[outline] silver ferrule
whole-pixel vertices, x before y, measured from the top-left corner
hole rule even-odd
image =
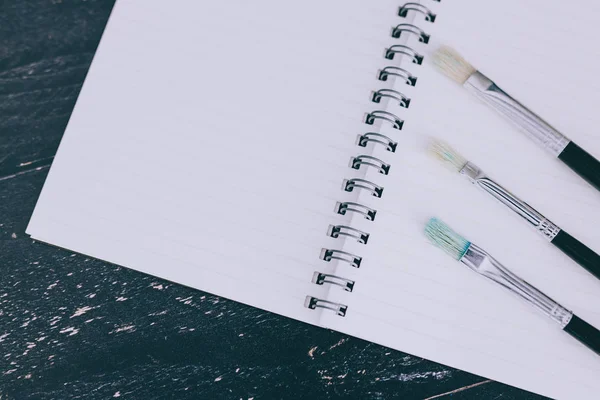
[[[559,227],[553,223],[532,207],[517,197],[500,185],[485,175],[481,169],[471,162],[467,162],[460,172],[461,174],[465,176],[476,186],[490,195],[527,221],[531,225],[535,228],[537,232],[551,242],[560,231]]]
[[[559,324],[563,328],[568,324],[572,317],[573,313],[513,273],[502,265],[485,251],[474,244],[471,244],[463,256],[460,261],[474,271],[479,274],[499,284],[520,297]]]
[[[532,140],[555,156],[558,156],[565,148],[569,144],[570,140],[530,110],[507,94],[492,81],[480,72],[476,70],[466,81],[463,86],[470,92],[501,114],[518,127]]]

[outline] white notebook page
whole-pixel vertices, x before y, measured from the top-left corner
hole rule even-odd
[[[328,225],[350,220],[333,212],[336,201],[356,199],[356,193],[341,192],[342,181],[348,174],[348,166],[376,78],[385,41],[397,9],[396,0],[381,1],[374,4],[360,0],[319,2],[283,3],[273,0],[224,2],[119,0],[115,7],[27,232],[37,239],[311,323],[318,323],[320,311],[304,308],[304,296],[326,297],[328,288],[310,283],[315,270],[331,273],[336,265],[318,259],[322,247],[338,247],[343,240],[326,237]]]
[[[402,135],[402,152],[390,156],[384,150],[375,152],[392,162],[391,174],[384,179],[372,171],[366,176],[386,186],[381,200],[362,195],[360,201],[379,209],[361,269],[349,272],[357,281],[354,292],[331,291],[331,299],[349,305],[345,319],[323,313],[323,325],[554,398],[573,399],[596,399],[600,384],[600,358],[527,304],[453,260],[427,242],[422,232],[429,217],[437,216],[478,245],[486,249],[509,268],[595,326],[600,326],[600,282],[535,233],[524,221],[425,154],[426,136],[434,136],[447,141],[491,176],[599,253],[600,194],[558,161],[549,156],[501,118],[426,63],[410,68],[420,79],[411,107],[401,115],[407,120]],[[429,45],[410,43],[426,56],[442,42],[456,48],[480,70],[591,153],[600,156],[600,137],[594,130],[600,123],[600,113],[594,110],[600,102],[600,89],[595,78],[600,65],[597,43],[600,6],[588,0],[574,9],[561,2],[503,0],[490,2],[460,0],[440,3],[435,9],[439,16],[435,24],[417,23],[433,36]]]
[[[598,325],[598,283],[508,212],[422,154],[424,135],[441,136],[565,229],[595,249],[596,203],[600,195],[427,65],[382,59],[383,48],[400,42],[389,37],[390,27],[404,21],[396,16],[398,1],[258,2],[175,2],[118,0],[27,232],[37,239],[311,323],[318,324],[553,397],[588,398],[597,390],[598,359],[545,318],[428,245],[422,235],[423,224],[434,213],[498,257],[502,262],[587,320]],[[423,1],[439,15],[435,24],[414,20],[433,36],[427,47],[410,38],[409,45],[426,54],[441,41],[457,47],[476,65],[585,148],[600,155],[600,144],[591,132],[599,92],[594,89],[593,74],[598,66],[593,50],[595,4],[586,4],[587,16],[558,2]],[[383,199],[340,191],[342,179],[363,174],[348,168],[349,157],[363,152],[355,144],[356,135],[371,129],[362,123],[363,113],[386,106],[369,102],[370,91],[391,86],[375,79],[378,68],[398,64],[419,76],[415,89],[396,82],[397,88],[413,99],[407,111],[389,103],[388,109],[407,120],[402,132],[383,127],[382,132],[402,143],[396,155],[371,146],[366,150],[393,164],[389,177],[368,170],[366,177],[385,186]],[[345,250],[364,256],[360,270],[317,259],[321,247],[339,248],[342,243]],[[357,282],[352,294],[309,283],[314,270],[348,276]],[[328,224],[346,223],[371,233],[368,246],[325,236]],[[357,200],[378,210],[376,222],[332,213],[335,202]],[[303,299],[308,294],[349,305],[346,318],[303,308]]]

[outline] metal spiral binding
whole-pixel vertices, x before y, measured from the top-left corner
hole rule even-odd
[[[387,81],[388,77],[392,76],[399,77],[404,79],[405,83],[411,86],[416,86],[417,78],[404,69],[399,67],[392,66],[388,66],[379,71],[378,79],[382,81]]]
[[[380,159],[375,157],[364,155],[359,155],[351,158],[350,163],[350,167],[354,169],[359,170],[362,165],[374,167],[378,170],[381,174],[388,175],[391,167],[391,165],[386,163]]]
[[[326,283],[339,286],[348,292],[352,292],[354,287],[355,281],[350,280],[345,278],[330,274],[326,274],[315,271],[313,275],[312,282],[318,285],[323,285]]]
[[[407,3],[399,8],[398,16],[406,18],[409,11],[413,11],[421,13],[425,16],[425,20],[429,22],[435,22],[436,16],[433,12],[426,7],[418,3],[414,3],[410,2],[412,3]],[[432,0],[438,2],[441,0]]]
[[[375,121],[379,119],[385,121],[391,122],[393,129],[401,130],[405,121],[401,119],[394,114],[387,111],[376,110],[369,113],[365,115],[365,123],[370,125],[374,125]]]
[[[310,296],[307,296],[305,300],[305,307],[312,309],[321,308],[328,309],[334,311],[338,315],[345,316],[348,307],[342,304],[329,301]]]
[[[400,38],[403,32],[406,32],[414,34],[418,36],[420,42],[427,44],[430,39],[430,35],[426,34],[423,30],[416,26],[415,25],[402,23],[397,25],[396,27],[392,28],[391,36],[395,38]]]
[[[377,213],[377,211],[371,208],[361,204],[353,202],[337,202],[334,211],[341,215],[346,215],[347,212],[353,212],[361,214],[369,221],[374,221]]]
[[[394,141],[385,135],[373,132],[368,132],[357,137],[357,145],[361,147],[366,147],[370,141],[371,142],[381,144],[385,146],[386,150],[391,151],[389,152],[395,153],[398,143]]]
[[[356,188],[364,189],[371,192],[374,197],[382,198],[384,188],[370,181],[358,178],[353,179],[345,179],[342,186],[344,191],[348,192],[352,192]]]
[[[338,260],[343,261],[349,263],[352,267],[356,268],[360,268],[361,263],[362,261],[362,257],[340,250],[322,248],[319,258],[324,261],[329,262],[333,260]]]
[[[400,92],[393,89],[381,89],[373,92],[372,101],[376,103],[380,103],[383,97],[386,97],[394,99],[398,101],[400,106],[404,108],[408,108],[410,104],[410,98],[407,97]]]
[[[346,236],[354,238],[361,244],[367,244],[368,240],[370,236],[369,234],[365,232],[348,226],[342,225],[330,225],[327,232],[327,235],[333,238],[337,238],[340,236]]]
[[[409,47],[404,45],[394,45],[386,49],[385,55],[385,59],[386,58],[393,61],[395,54],[400,54],[405,55],[411,57],[413,63],[421,65],[423,61],[424,57]]]
[[[371,111],[365,115],[363,122],[368,125],[382,124],[382,129],[388,122],[393,130],[401,130],[405,121],[393,113],[384,109]],[[367,132],[357,136],[356,145],[365,149],[370,145],[382,145],[388,152],[396,153],[398,142],[379,132]],[[352,170],[361,170],[363,166],[373,168],[383,175],[390,174],[391,164],[379,158],[366,154],[359,154],[351,158],[349,166]],[[377,198],[383,197],[384,187],[367,179],[359,178],[349,178],[342,181],[342,191],[349,192],[363,190]],[[363,257],[343,250],[323,248],[318,258],[326,262],[343,262],[354,268],[360,268]],[[393,79],[409,86],[415,86],[418,78],[410,72],[397,66],[387,66],[377,72],[377,80],[384,82]],[[358,243],[367,245],[371,234],[351,226],[330,224],[327,230],[327,236],[334,238],[345,237],[355,239]],[[368,221],[374,221],[378,210],[356,202],[345,201],[335,203],[334,213],[345,216],[349,212],[361,215]],[[347,292],[353,291],[356,282],[339,275],[314,271],[312,283],[322,286],[326,284],[340,287]],[[382,99],[388,99],[402,108],[409,108],[411,99],[395,89],[384,88],[371,92],[371,102],[382,103]],[[400,23],[391,29],[391,37],[398,39],[411,35],[415,35],[420,43],[428,44],[431,36],[422,29],[411,23]],[[416,65],[422,64],[424,56],[405,44],[396,44],[385,49],[384,59],[393,60],[404,55]],[[313,310],[319,308],[333,311],[340,316],[346,316],[348,305],[307,295],[304,306]],[[410,13],[422,14],[425,21],[433,23],[437,16],[427,7],[419,3],[407,2],[398,9],[398,17],[408,18]],[[429,0],[437,2],[441,0]]]

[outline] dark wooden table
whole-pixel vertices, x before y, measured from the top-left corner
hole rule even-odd
[[[539,399],[534,395],[470,374],[331,331],[317,328],[136,272],[32,241],[24,232],[113,4],[113,0],[4,0],[0,8],[0,399],[95,399],[118,398],[143,399],[257,399],[298,398],[323,399]]]

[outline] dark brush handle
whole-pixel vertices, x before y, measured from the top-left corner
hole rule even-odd
[[[561,230],[551,242],[564,253],[587,270],[597,278],[600,279],[600,255],[599,255],[582,243],[563,230]]]
[[[580,147],[573,142],[570,142],[558,156],[558,158],[589,183],[597,189],[600,190],[600,162]]]
[[[600,355],[600,331],[585,321],[573,314],[571,321],[562,329],[592,350]]]

